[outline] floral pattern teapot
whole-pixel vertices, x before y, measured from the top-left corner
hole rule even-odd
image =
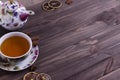
[[[27,20],[30,15],[34,15],[35,14],[34,11],[30,10],[26,10],[26,9],[23,5],[18,2],[14,0],[10,0],[3,3],[4,2],[0,1],[0,25],[4,28],[8,30],[15,30],[20,28],[24,26],[23,25],[27,22]]]

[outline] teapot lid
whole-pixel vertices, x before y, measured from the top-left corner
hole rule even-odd
[[[17,1],[13,0],[12,2],[8,1],[7,0],[4,4],[5,9],[9,12],[12,12],[16,10],[21,6],[23,6]]]

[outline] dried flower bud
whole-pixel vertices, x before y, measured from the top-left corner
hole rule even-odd
[[[37,67],[33,65],[30,67],[30,71],[34,71],[38,68]]]
[[[66,2],[65,3],[69,5],[73,3],[73,0],[66,0]]]

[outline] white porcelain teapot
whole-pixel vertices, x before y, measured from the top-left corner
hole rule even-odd
[[[0,1],[0,25],[4,28],[8,30],[15,30],[20,28],[23,27],[23,26],[26,22],[29,16],[30,15],[34,15],[35,14],[34,11],[30,10],[26,10],[26,9],[23,5],[18,2],[14,0],[12,0],[12,3],[11,1],[7,1],[3,3],[4,2]]]

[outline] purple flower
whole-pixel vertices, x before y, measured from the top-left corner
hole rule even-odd
[[[18,23],[16,23],[15,22],[14,27],[18,26]]]
[[[32,59],[34,59],[32,60],[36,59],[36,57],[35,55]]]
[[[7,26],[11,25],[9,24],[9,23],[5,25]]]
[[[12,22],[13,24],[14,20],[12,17]]]
[[[14,12],[14,16],[17,16],[19,14],[16,12]]]
[[[35,50],[35,55],[38,55],[38,50]]]
[[[32,64],[27,64],[27,66],[30,66]]]
[[[14,9],[14,8],[17,6],[13,5],[10,7]]]

